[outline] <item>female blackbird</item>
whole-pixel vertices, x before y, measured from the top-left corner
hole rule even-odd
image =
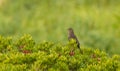
[[[82,50],[80,48],[80,44],[77,38],[74,33],[73,29],[72,28],[68,28],[68,40],[70,41],[72,39],[76,40],[77,46],[80,50],[81,53],[83,54]]]

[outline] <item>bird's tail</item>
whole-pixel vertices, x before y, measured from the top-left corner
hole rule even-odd
[[[83,52],[78,44],[79,49],[81,54],[83,54]]]
[[[80,53],[83,54],[83,51],[79,48],[80,49]]]

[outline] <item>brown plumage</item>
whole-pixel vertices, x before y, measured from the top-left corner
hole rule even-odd
[[[77,38],[74,33],[73,29],[71,28],[69,28],[68,31],[68,40],[70,41],[72,39],[76,40],[77,46],[80,50],[81,53],[83,54],[82,50],[80,48],[80,44]]]

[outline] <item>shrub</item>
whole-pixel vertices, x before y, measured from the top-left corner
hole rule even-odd
[[[45,42],[39,43],[35,43],[35,42],[30,35],[23,35],[22,37],[14,41],[12,41],[12,38],[10,39],[1,36],[0,39],[1,46],[0,59],[0,69],[3,71],[22,71],[20,70],[29,71],[70,71],[68,70],[73,71],[115,71],[120,70],[120,56],[118,55],[114,55],[111,57],[107,55],[108,54],[104,52],[99,50],[100,49],[94,49],[90,48],[82,47],[81,48],[83,52],[83,54],[81,54],[78,48],[77,48],[74,40],[67,43],[63,45],[63,43]],[[17,48],[21,45],[25,45],[26,50],[32,51],[30,53],[26,53],[22,52],[24,49],[22,51],[18,51],[21,49]],[[6,49],[7,46],[11,46],[11,50],[7,51],[7,47]],[[4,54],[2,50],[6,50],[6,52]],[[75,49],[72,53],[70,51],[74,49]],[[5,45],[6,47],[1,47]]]

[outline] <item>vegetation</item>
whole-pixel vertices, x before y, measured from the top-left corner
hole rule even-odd
[[[3,71],[41,71],[39,70],[46,71],[70,71],[68,70],[75,71],[119,71],[120,69],[120,30],[120,0],[91,0],[93,1],[87,0],[0,0],[0,55],[0,70]],[[76,47],[75,40],[71,40],[69,43],[68,40],[67,30],[69,27],[73,28],[75,33],[79,40],[81,45],[81,49],[83,50],[83,54],[80,54],[79,49]],[[31,34],[31,35],[25,35],[22,34],[26,34],[27,33]],[[22,37],[19,36],[23,35]],[[31,36],[32,35],[33,39]],[[9,37],[6,36],[11,36]]]
[[[74,40],[69,41],[71,42],[65,43],[64,44],[62,43],[46,42],[37,43],[33,40],[31,36],[26,34],[26,35],[23,36],[17,39],[15,39],[11,37],[6,37],[0,36],[0,67],[1,71],[45,71],[82,71],[116,71],[120,70],[120,56],[116,55],[110,57],[104,52],[97,49],[94,49],[82,47],[82,49],[84,53],[82,55],[77,47]],[[75,50],[71,52],[72,49],[76,49]]]

